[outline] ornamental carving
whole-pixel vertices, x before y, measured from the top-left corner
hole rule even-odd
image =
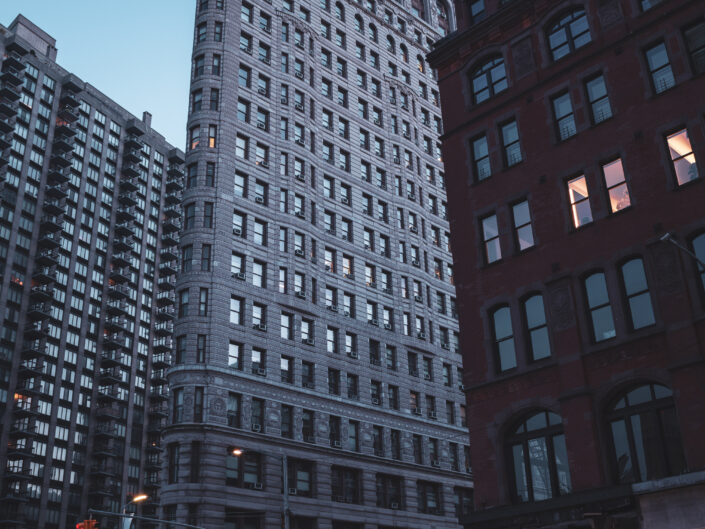
[[[512,57],[517,79],[521,78],[529,74],[535,70],[535,65],[532,46],[531,39],[527,37],[513,45],[512,50]]]
[[[559,286],[549,290],[549,306],[553,327],[557,330],[561,331],[572,327],[575,323],[575,316],[573,310],[572,296],[568,286]]]

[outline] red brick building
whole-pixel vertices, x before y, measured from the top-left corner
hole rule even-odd
[[[443,146],[456,274],[475,487],[475,512],[466,518],[467,528],[705,528],[705,216],[705,3],[701,0],[462,1],[455,2],[458,29],[438,43],[428,58],[439,76],[445,133]]]

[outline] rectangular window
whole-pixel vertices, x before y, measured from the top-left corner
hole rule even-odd
[[[613,213],[630,206],[630,196],[628,187],[625,178],[622,162],[620,158],[617,159],[601,166],[609,198],[611,211]]]
[[[652,82],[652,87],[657,94],[665,91],[671,88],[675,85],[675,80],[670,63],[665,43],[661,42],[645,51],[646,58]]]
[[[571,99],[569,93],[567,92],[553,98],[552,103],[557,132],[560,140],[563,141],[575,135],[577,131],[576,128]]]
[[[689,137],[687,129],[682,129],[666,137],[670,156],[678,185],[682,185],[698,178],[699,176],[695,158]]]
[[[593,220],[589,199],[586,177],[582,175],[567,182],[569,198],[570,200],[573,225],[576,228],[583,226],[592,222]]]
[[[701,22],[687,29],[684,31],[688,51],[690,55],[692,67],[695,74],[700,74],[705,73],[705,22]]]
[[[531,222],[531,216],[528,201],[522,201],[512,206],[512,212],[517,248],[522,251],[531,247],[534,246],[534,238]]]
[[[594,341],[598,342],[615,337],[616,333],[612,311],[611,307],[604,273],[600,272],[595,272],[584,280],[584,284],[588,307],[589,312],[591,319]]]
[[[492,215],[482,219],[482,231],[486,263],[488,264],[497,261],[501,259],[501,249],[496,215]]]
[[[586,89],[590,106],[592,120],[593,124],[597,124],[612,117],[612,112],[603,75],[599,75],[586,82]]]
[[[621,269],[624,291],[628,303],[631,325],[632,329],[638,329],[655,324],[655,318],[653,309],[643,262],[642,259],[636,258],[624,264]]]
[[[522,156],[519,139],[519,133],[517,124],[515,120],[513,120],[501,126],[501,133],[506,167],[510,167],[522,161]]]

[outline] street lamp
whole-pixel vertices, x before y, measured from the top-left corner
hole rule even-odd
[[[141,493],[135,496],[128,502],[122,506],[121,511],[123,515],[122,523],[123,525],[123,529],[130,529],[133,521],[132,516],[128,517],[126,511],[127,507],[132,504],[137,504],[142,502],[148,499],[149,497],[147,494]]]
[[[661,235],[660,240],[665,242],[669,242],[675,246],[683,252],[693,258],[704,271],[705,269],[705,263],[694,253],[674,239],[672,234],[669,231],[662,236]]]
[[[280,454],[259,450],[256,452],[263,454],[280,458],[282,467],[283,491],[283,529],[290,529],[289,510],[288,473],[287,454],[279,453]],[[237,447],[230,447],[227,452],[236,457],[239,457],[245,453],[244,449]]]

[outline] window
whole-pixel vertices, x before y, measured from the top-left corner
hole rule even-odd
[[[592,120],[593,124],[597,124],[612,117],[612,112],[603,75],[599,75],[586,82],[586,89],[590,106]]]
[[[692,67],[695,74],[700,74],[705,73],[705,22],[701,22],[685,30],[684,34],[689,54],[690,54]]]
[[[572,488],[564,433],[561,417],[552,412],[542,411],[523,420],[506,439],[509,458],[509,466],[513,473],[512,490],[515,501],[524,502],[539,501],[570,493]]]
[[[692,248],[695,255],[698,261],[697,266],[697,271],[700,279],[700,283],[704,293],[705,291],[705,267],[701,263],[705,262],[705,234],[701,234],[692,240]]]
[[[253,488],[262,482],[261,455],[255,452],[247,451],[237,456],[229,452],[226,457],[225,467],[226,485],[229,486]]]
[[[631,326],[634,330],[649,326],[655,324],[655,318],[642,258],[637,258],[629,261],[622,265],[621,270],[624,292],[628,303]]]
[[[512,212],[516,243],[520,252],[534,246],[534,240],[529,205],[528,201],[522,201],[512,206]]]
[[[556,127],[560,141],[562,141],[574,136],[577,132],[574,117],[572,104],[569,93],[567,92],[553,98],[552,103]]]
[[[478,182],[487,178],[491,175],[491,170],[487,137],[484,135],[472,141],[472,149],[473,163],[475,178]]]
[[[501,249],[496,215],[492,215],[483,219],[482,220],[482,231],[485,254],[485,259],[487,264],[497,261],[501,259]]]
[[[619,158],[602,166],[602,169],[609,198],[611,211],[613,213],[621,210],[631,205],[629,190],[626,183],[621,159]]]
[[[578,228],[592,222],[593,220],[589,199],[586,177],[582,175],[567,182],[568,191],[571,207],[571,213],[574,227]]]
[[[535,295],[523,301],[524,311],[529,349],[531,353],[531,359],[535,361],[551,356],[551,349],[545,311],[543,299],[542,295]]]
[[[616,335],[612,311],[611,307],[604,273],[600,272],[596,272],[589,276],[584,280],[584,284],[591,321],[594,341],[597,342],[612,338]]]
[[[242,306],[243,300],[232,295],[230,305],[230,322],[236,324],[242,324],[242,319],[243,315],[242,310]]]
[[[501,131],[505,163],[508,168],[522,161],[522,155],[519,140],[519,136],[518,127],[516,121],[512,120],[501,127]]]
[[[281,413],[280,428],[281,436],[287,438],[293,438],[293,407],[288,405],[282,404],[281,407]]]
[[[199,295],[199,303],[198,316],[207,316],[208,302],[208,288],[200,288]]]
[[[168,484],[178,483],[179,477],[180,453],[180,446],[176,443],[172,443],[168,445]]]
[[[474,103],[478,104],[503,91],[507,88],[507,76],[504,61],[502,57],[498,57],[488,60],[475,69],[470,76],[471,80],[471,89]]]
[[[665,91],[671,88],[675,85],[675,81],[665,44],[662,42],[648,49],[645,53],[653,88],[657,94]]]
[[[432,514],[442,514],[443,510],[442,491],[441,484],[436,482],[428,482],[419,480],[417,483],[417,506],[418,512]]]
[[[561,15],[557,20],[550,24],[547,32],[549,46],[553,60],[556,61],[585,45],[591,41],[591,37],[585,10],[580,7],[568,13]]]
[[[658,384],[647,384],[632,389],[616,399],[609,411],[607,417],[611,433],[613,462],[616,480],[620,483],[640,482],[680,474],[686,471],[686,464],[672,392],[669,388]]]
[[[242,370],[242,345],[234,342],[229,342],[228,366],[232,369]]]
[[[338,466],[332,466],[331,471],[331,486],[332,500],[339,502],[359,504],[361,501],[360,472],[358,469]]]
[[[515,368],[517,365],[514,338],[511,317],[510,307],[504,306],[495,310],[492,314],[492,320],[495,345],[495,352],[498,365],[498,371],[503,372]]]
[[[297,496],[311,497],[313,494],[313,482],[314,462],[297,459],[287,459],[288,484],[290,488],[295,488]]]
[[[682,129],[666,137],[666,139],[674,171],[678,185],[682,185],[699,177],[696,161],[688,134],[687,129]]]
[[[397,509],[403,508],[403,479],[397,475],[376,474],[377,507]]]

